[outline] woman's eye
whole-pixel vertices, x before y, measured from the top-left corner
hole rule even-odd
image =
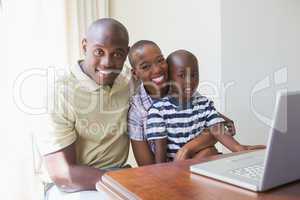
[[[95,56],[99,56],[103,55],[103,51],[98,49],[99,50],[95,50],[94,53]]]

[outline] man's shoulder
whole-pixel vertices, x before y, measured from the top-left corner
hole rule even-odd
[[[50,96],[54,96],[52,97],[60,99],[62,98],[64,99],[67,97],[69,99],[71,98],[74,91],[76,91],[76,87],[78,86],[78,82],[75,78],[73,74],[68,71],[66,71],[63,75],[57,78],[54,83],[52,95]]]
[[[131,70],[127,65],[124,65],[122,72],[119,75],[116,79],[114,83],[114,87],[118,90],[122,89],[125,90],[129,91],[131,96],[135,94],[137,90],[138,86],[138,82],[134,79],[132,75]]]
[[[63,75],[57,78],[55,82],[57,85],[58,86],[73,86],[75,84],[75,80],[76,80],[72,74],[70,72],[66,71],[67,72]]]

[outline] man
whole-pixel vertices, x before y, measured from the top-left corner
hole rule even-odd
[[[106,18],[95,21],[89,28],[87,32],[86,37],[82,42],[82,46],[86,57],[76,65],[72,67],[69,74],[57,82],[54,98],[54,109],[51,113],[49,121],[50,127],[39,138],[39,145],[45,161],[48,172],[55,186],[51,187],[47,193],[47,199],[51,200],[70,199],[104,199],[105,197],[100,193],[90,190],[95,190],[95,185],[100,179],[104,172],[112,168],[121,168],[127,160],[129,144],[127,133],[126,134],[128,104],[131,88],[129,88],[129,79],[121,73],[125,61],[129,50],[129,39],[127,30],[121,23],[113,19]]]

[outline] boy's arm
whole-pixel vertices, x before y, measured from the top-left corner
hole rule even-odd
[[[167,158],[166,153],[167,155],[167,138],[162,138],[164,139],[156,139],[155,142],[155,162],[157,163],[161,163],[166,162]]]
[[[150,149],[147,141],[146,140],[140,141],[131,139],[131,143],[134,156],[136,161],[139,167],[140,166],[141,166],[153,164],[155,163],[154,156]]]
[[[213,136],[227,148],[231,151],[234,152],[238,151],[238,149],[240,145],[240,143],[234,139],[232,135],[225,129],[224,123],[218,123],[210,127],[209,128],[209,129]]]
[[[212,136],[209,132],[209,130],[204,130],[199,136],[190,141],[186,144],[178,151],[176,155],[175,160],[184,160],[190,158],[192,158],[195,154],[204,149],[211,146],[214,146],[216,143],[217,142],[213,135]]]
[[[148,112],[146,127],[146,137],[148,141],[154,141],[155,145],[155,153],[154,157],[155,163],[157,163],[166,162],[167,142],[167,133],[166,126],[163,115],[159,108],[154,107],[154,105],[152,105]]]
[[[219,123],[215,125],[214,125],[209,128],[214,137],[220,142],[227,148],[231,151],[234,152],[242,151],[247,150],[263,149],[266,147],[263,145],[252,145],[254,146],[246,145],[242,145],[236,140],[233,137],[225,128],[224,124],[223,123]]]
[[[233,136],[237,133],[236,132],[234,121],[222,114],[223,113],[218,112],[219,115],[221,115],[219,116],[225,120],[225,121],[224,123],[227,129],[228,129],[228,133]]]

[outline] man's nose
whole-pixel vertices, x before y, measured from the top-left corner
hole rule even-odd
[[[100,65],[105,68],[107,68],[111,67],[112,63],[112,59],[108,56],[103,56],[100,61]]]

